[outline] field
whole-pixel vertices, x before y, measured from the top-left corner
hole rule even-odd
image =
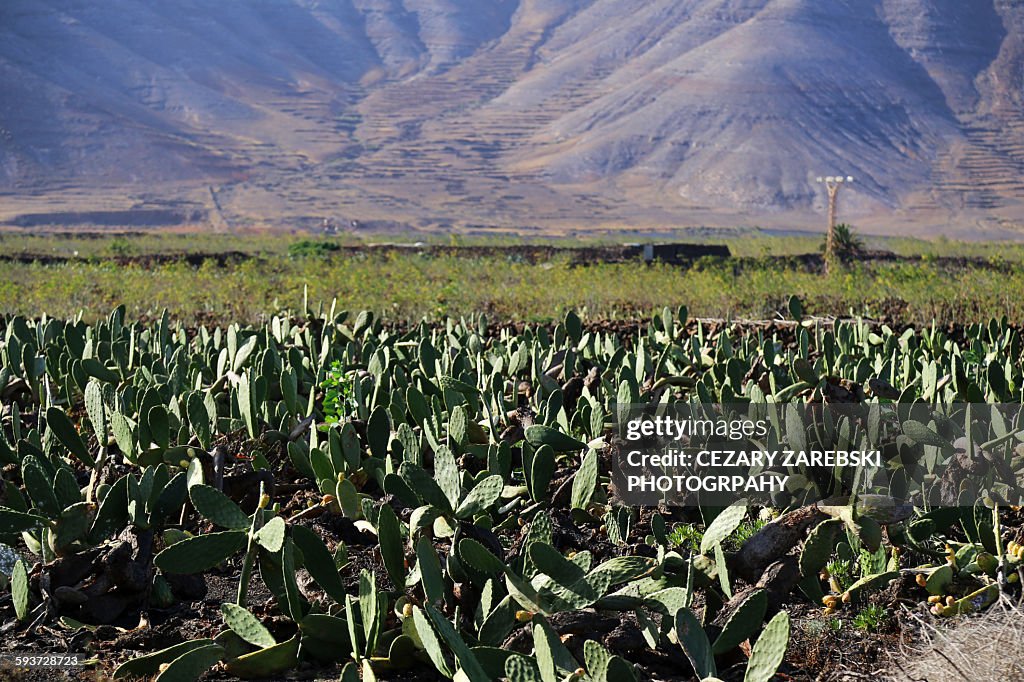
[[[164,308],[176,319],[189,322],[257,322],[280,309],[300,309],[303,302],[348,310],[367,309],[392,322],[406,322],[483,312],[500,321],[555,321],[573,308],[593,320],[641,321],[664,306],[685,304],[696,318],[771,319],[784,310],[790,294],[800,296],[811,314],[867,316],[899,325],[983,321],[993,316],[1024,320],[1024,247],[1013,244],[875,240],[866,244],[872,254],[822,277],[820,258],[805,255],[816,250],[821,237],[775,237],[726,231],[707,238],[730,247],[735,259],[702,259],[684,266],[579,259],[566,252],[567,247],[601,249],[607,240],[554,240],[540,244],[553,250],[549,258],[525,258],[514,240],[456,238],[426,244],[424,249],[384,249],[368,238],[351,235],[313,240],[277,235],[165,235],[29,237],[7,234],[0,238],[0,313],[32,315],[41,310],[53,316],[70,317],[83,310],[85,319],[94,321],[121,303],[132,316],[159,315]]]
[[[948,636],[950,624],[1010,621],[976,643],[1018,632],[1024,534],[1020,481],[1024,467],[1024,340],[1016,323],[1024,318],[1020,246],[889,241],[823,276],[814,238],[736,238],[734,257],[682,265],[587,261],[566,252],[536,259],[500,242],[437,244],[435,250],[383,250],[353,236],[313,241],[263,235],[246,238],[145,237],[4,239],[0,270],[0,465],[0,611],[3,652],[83,653],[88,660],[70,679],[321,679],[565,681],[899,679],[1012,679],[1023,672],[1019,656],[979,658],[969,650],[926,646]],[[804,483],[732,504],[630,504],[620,461],[631,446],[625,424],[682,406],[766,423],[764,439],[743,440],[748,447],[879,451],[885,465],[868,473],[853,467],[788,471]],[[690,450],[715,447],[716,437],[691,436]],[[48,671],[12,672],[12,679],[47,679]]]

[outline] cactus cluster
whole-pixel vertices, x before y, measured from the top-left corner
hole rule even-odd
[[[130,322],[120,307],[102,321],[5,318],[0,346],[0,464],[4,464],[0,543],[16,548],[0,583],[10,591],[13,614],[23,627],[61,615],[93,625],[194,599],[180,577],[219,569],[239,571],[238,597],[223,606],[221,633],[123,663],[114,677],[153,675],[165,680],[193,679],[218,663],[237,677],[276,675],[305,662],[347,661],[342,680],[423,664],[459,680],[630,680],[643,657],[598,641],[600,633],[566,628],[569,617],[629,621],[649,648],[672,648],[704,680],[746,656],[746,680],[767,682],[784,663],[790,620],[779,606],[806,598],[839,618],[907,573],[935,614],[949,616],[985,608],[1004,590],[1019,590],[1022,545],[1004,541],[998,514],[1020,498],[1014,477],[1022,468],[1022,411],[979,404],[1022,402],[1021,336],[1003,321],[977,327],[974,341],[960,346],[939,329],[903,332],[859,322],[800,321],[789,336],[693,322],[685,308],[660,311],[631,338],[586,326],[574,312],[552,327],[498,328],[481,316],[396,329],[370,313],[353,315],[333,310],[274,316],[262,327],[185,328],[164,315],[150,322]],[[607,464],[620,436],[613,428],[642,404],[657,410],[679,403],[731,406],[774,424],[771,447],[802,449],[829,443],[884,450],[887,480],[916,496],[906,509],[880,506],[870,494],[806,508],[793,496],[758,500],[764,519],[749,504],[642,512],[620,503]],[[253,580],[265,582],[277,612],[295,625],[276,629],[247,598]],[[826,479],[810,482],[822,498],[850,483],[855,472],[838,469]],[[116,615],[91,608],[107,592],[131,597]],[[70,576],[41,590],[41,574]],[[953,481],[957,468],[973,471],[970,481]],[[907,566],[906,555],[927,557],[928,564]],[[824,408],[839,403],[853,405],[841,414]],[[345,575],[359,565],[358,588]]]

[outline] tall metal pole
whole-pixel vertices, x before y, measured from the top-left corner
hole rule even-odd
[[[854,181],[851,176],[828,176],[824,178],[818,176],[817,181],[824,184],[827,192],[828,200],[828,220],[824,263],[825,267],[825,274],[828,274],[835,257],[835,233],[837,202],[839,191],[843,184]]]

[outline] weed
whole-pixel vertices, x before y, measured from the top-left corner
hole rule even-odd
[[[681,524],[675,526],[669,534],[668,539],[671,546],[677,548],[688,549],[692,551],[698,551],[704,534],[693,524]]]
[[[883,607],[879,605],[869,605],[856,614],[853,620],[853,625],[857,628],[865,632],[877,632],[885,624],[889,617],[887,610]]]

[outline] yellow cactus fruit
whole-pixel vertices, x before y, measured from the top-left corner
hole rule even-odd
[[[927,577],[922,574],[916,574],[915,579],[916,583],[921,587],[925,587],[927,583]]]
[[[526,610],[520,610],[515,612],[515,618],[517,622],[524,623],[529,622],[533,619],[534,613],[530,611]]]

